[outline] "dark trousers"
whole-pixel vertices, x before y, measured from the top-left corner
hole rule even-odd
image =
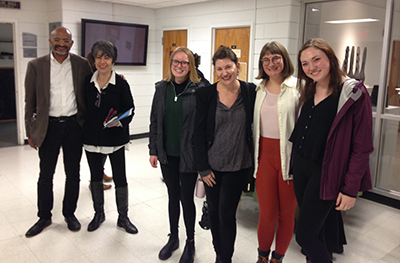
[[[213,241],[214,249],[216,253],[220,258],[223,263],[230,263],[233,255],[237,229],[236,228],[236,212],[241,195],[245,185],[247,176],[249,169],[245,169],[235,172],[223,172],[213,171],[215,176],[216,184],[212,187],[205,185],[206,194],[209,211],[210,225]]]
[[[50,121],[45,139],[38,151],[40,162],[40,171],[38,183],[38,217],[48,219],[52,216],[51,211],[53,207],[53,179],[60,149],[61,147],[63,151],[63,160],[66,177],[62,212],[64,216],[69,216],[74,214],[76,208],[79,195],[80,173],[80,162],[82,154],[81,127],[72,117],[70,120],[63,122],[54,122]]]
[[[341,212],[335,209],[335,205],[331,210],[325,223],[325,239],[328,251],[331,253],[339,253],[339,254],[343,253],[344,249],[343,245],[347,244],[347,242],[344,229],[343,220]]]
[[[331,238],[327,236],[326,237],[324,228],[328,217],[334,207],[336,200],[322,200],[319,198],[321,177],[321,172],[322,164],[294,153],[293,160],[293,165],[294,187],[296,196],[300,210],[296,228],[296,241],[301,246],[312,263],[331,263],[329,252],[324,238]]]
[[[161,164],[162,174],[167,187],[169,201],[168,205],[170,229],[172,235],[178,235],[178,228],[180,213],[180,201],[183,209],[183,216],[186,229],[187,239],[192,240],[194,235],[196,212],[194,201],[194,191],[198,175],[195,173],[183,173],[179,171],[180,161],[180,157],[167,156],[168,164]]]
[[[116,187],[123,187],[127,186],[126,172],[125,161],[125,147],[123,147],[114,153],[108,154],[111,165],[112,171],[113,180]],[[104,171],[103,170],[104,164],[103,160],[105,155],[100,153],[96,153],[85,151],[90,171],[91,175],[91,182],[99,182],[103,180],[103,175]]]
[[[102,158],[103,172],[104,170],[104,166],[106,162],[107,156],[108,155],[104,154],[103,153]]]

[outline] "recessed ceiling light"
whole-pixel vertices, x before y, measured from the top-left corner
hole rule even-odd
[[[336,24],[353,23],[358,23],[369,22],[373,22],[380,21],[377,19],[369,18],[366,18],[362,19],[353,19],[341,20],[337,20],[325,21],[325,23]]]

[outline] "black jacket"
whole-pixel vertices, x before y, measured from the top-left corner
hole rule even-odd
[[[196,111],[194,141],[195,158],[196,162],[197,171],[200,172],[208,170],[211,170],[208,160],[207,153],[209,149],[213,144],[215,127],[215,118],[218,98],[217,83],[202,89],[197,93]],[[240,91],[242,95],[246,114],[246,139],[250,152],[253,156],[253,145],[252,134],[253,114],[256,92],[255,90],[256,86],[252,83],[247,83],[240,80]],[[232,138],[232,143],[235,143],[236,138]]]
[[[90,84],[91,76],[87,77],[85,88],[86,116],[83,128],[83,143],[88,145],[99,146],[118,146],[123,145],[129,142],[129,124],[131,121],[134,114],[134,103],[129,84],[116,73],[116,85],[109,84],[107,88],[101,93],[100,108],[95,105],[97,98],[98,91],[93,82]],[[122,120],[121,121],[122,127],[103,128],[103,123],[107,116],[111,108],[116,109],[118,114],[122,114],[129,109],[132,108],[132,115]]]
[[[192,140],[194,128],[196,101],[196,93],[200,88],[205,86],[207,82],[202,81],[198,83],[191,82],[184,92],[179,96],[182,96],[183,110],[183,115],[182,132],[180,152],[180,172],[196,172],[193,149]],[[168,163],[167,157],[164,146],[164,121],[165,105],[166,91],[168,83],[165,81],[158,81],[155,86],[155,92],[152,105],[150,120],[149,151],[150,155],[153,155],[157,156],[160,163],[164,164]]]

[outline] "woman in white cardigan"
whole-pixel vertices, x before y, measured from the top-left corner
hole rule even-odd
[[[264,45],[260,53],[259,68],[259,74],[257,79],[263,79],[258,86],[254,111],[254,124],[253,135],[255,150],[255,168],[256,186],[260,212],[259,214],[258,235],[259,246],[258,251],[258,263],[270,262],[281,263],[292,238],[294,227],[294,213],[297,204],[294,191],[292,176],[289,172],[289,165],[292,146],[288,140],[294,127],[295,121],[295,112],[298,105],[299,93],[296,87],[297,79],[292,76],[294,69],[287,51],[283,45],[277,42],[271,42]],[[275,237],[275,248],[269,261],[270,250]],[[277,224],[276,233],[274,228]]]

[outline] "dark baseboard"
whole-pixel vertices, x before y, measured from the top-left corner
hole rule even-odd
[[[400,200],[395,199],[380,195],[375,193],[369,192],[364,192],[362,196],[361,197],[378,203],[382,204],[398,209],[400,209]]]
[[[147,138],[149,137],[149,133],[143,133],[141,134],[137,134],[131,135],[129,136],[130,140],[138,139]]]

